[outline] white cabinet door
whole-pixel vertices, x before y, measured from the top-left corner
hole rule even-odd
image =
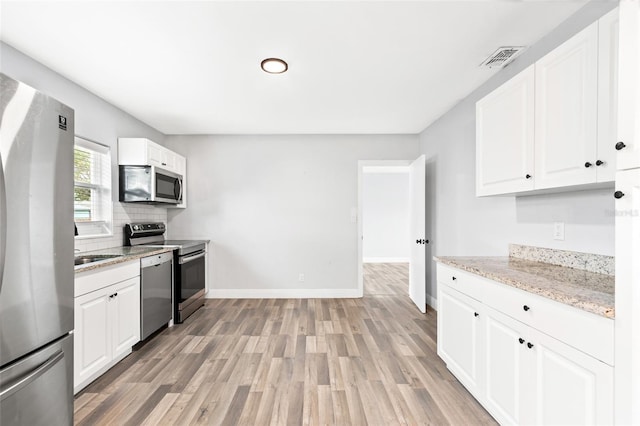
[[[640,73],[640,7],[637,2],[629,1],[621,1],[620,7],[619,61],[618,102],[618,142],[623,142],[619,147],[617,158],[617,169],[622,170],[640,168],[640,81],[638,77]]]
[[[640,168],[617,172],[616,176],[615,227],[616,262],[615,271],[615,305],[616,309],[615,332],[616,400],[616,420],[623,419],[622,424],[640,424],[640,389],[638,385],[640,381],[640,317],[636,308],[640,302],[640,222]],[[620,318],[627,319],[623,322]]]
[[[481,311],[481,303],[458,292],[441,283],[439,287],[438,306],[438,353],[456,377],[476,396],[481,393],[482,373],[482,327],[483,315]]]
[[[136,277],[110,287],[114,295],[111,300],[112,315],[111,320],[112,324],[113,358],[117,358],[121,355],[130,351],[132,346],[139,342],[140,338],[140,278]]]
[[[147,160],[146,164],[161,167],[163,167],[163,148],[159,145],[158,145],[153,142],[146,140],[146,150]]]
[[[531,416],[529,400],[531,396],[531,389],[523,385],[530,381],[531,375],[526,345],[529,327],[495,310],[485,306],[485,366],[484,399],[487,410],[502,424],[522,424]]]
[[[618,38],[619,28],[618,9],[616,8],[598,21],[599,40],[598,59],[598,128],[596,169],[598,182],[609,182],[614,180],[616,168],[616,152],[615,148],[617,133],[618,54]]]
[[[598,24],[597,21],[541,59],[535,65],[535,188],[538,189],[592,183],[596,181],[597,100],[598,48]]]
[[[544,425],[588,425],[599,424],[606,425],[613,424],[613,368],[565,344],[533,329],[529,338],[532,347],[526,349],[534,356],[530,368],[534,373],[534,381],[528,385],[535,389],[535,396],[530,400],[534,405],[532,412],[535,417],[528,423]]]
[[[476,196],[482,196],[524,191],[534,189],[534,87],[535,79],[534,64],[476,103]]]
[[[111,331],[109,289],[101,289],[76,298],[74,304],[74,318],[75,322],[74,339],[74,388],[103,368],[111,361],[111,352],[112,348]]]

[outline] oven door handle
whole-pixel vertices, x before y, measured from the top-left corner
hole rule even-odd
[[[201,253],[189,256],[180,257],[178,261],[179,264],[185,264],[187,263],[203,257],[206,255],[206,252],[201,252]]]

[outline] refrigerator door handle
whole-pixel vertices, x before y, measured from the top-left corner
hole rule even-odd
[[[1,152],[0,154],[0,292],[2,287],[5,262],[6,244],[6,228],[7,204],[5,183],[4,168]]]
[[[10,396],[27,385],[32,382],[45,373],[64,357],[64,351],[59,350],[43,363],[23,378],[17,380],[15,383],[11,384],[5,389],[0,392],[0,401],[1,401]]]

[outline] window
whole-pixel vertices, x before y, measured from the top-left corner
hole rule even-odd
[[[112,234],[111,168],[111,156],[109,147],[78,137],[76,137],[74,151],[74,219],[80,237],[88,237],[107,236]]]

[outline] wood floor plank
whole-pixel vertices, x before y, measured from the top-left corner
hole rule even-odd
[[[364,264],[365,296],[359,299],[208,299],[204,306],[182,324],[163,330],[78,395],[75,400],[75,424],[97,425],[108,424],[183,425],[188,424],[263,425],[339,425],[495,424],[494,420],[452,375],[436,353],[437,315],[431,308],[423,315],[408,298],[408,268],[406,264]]]

